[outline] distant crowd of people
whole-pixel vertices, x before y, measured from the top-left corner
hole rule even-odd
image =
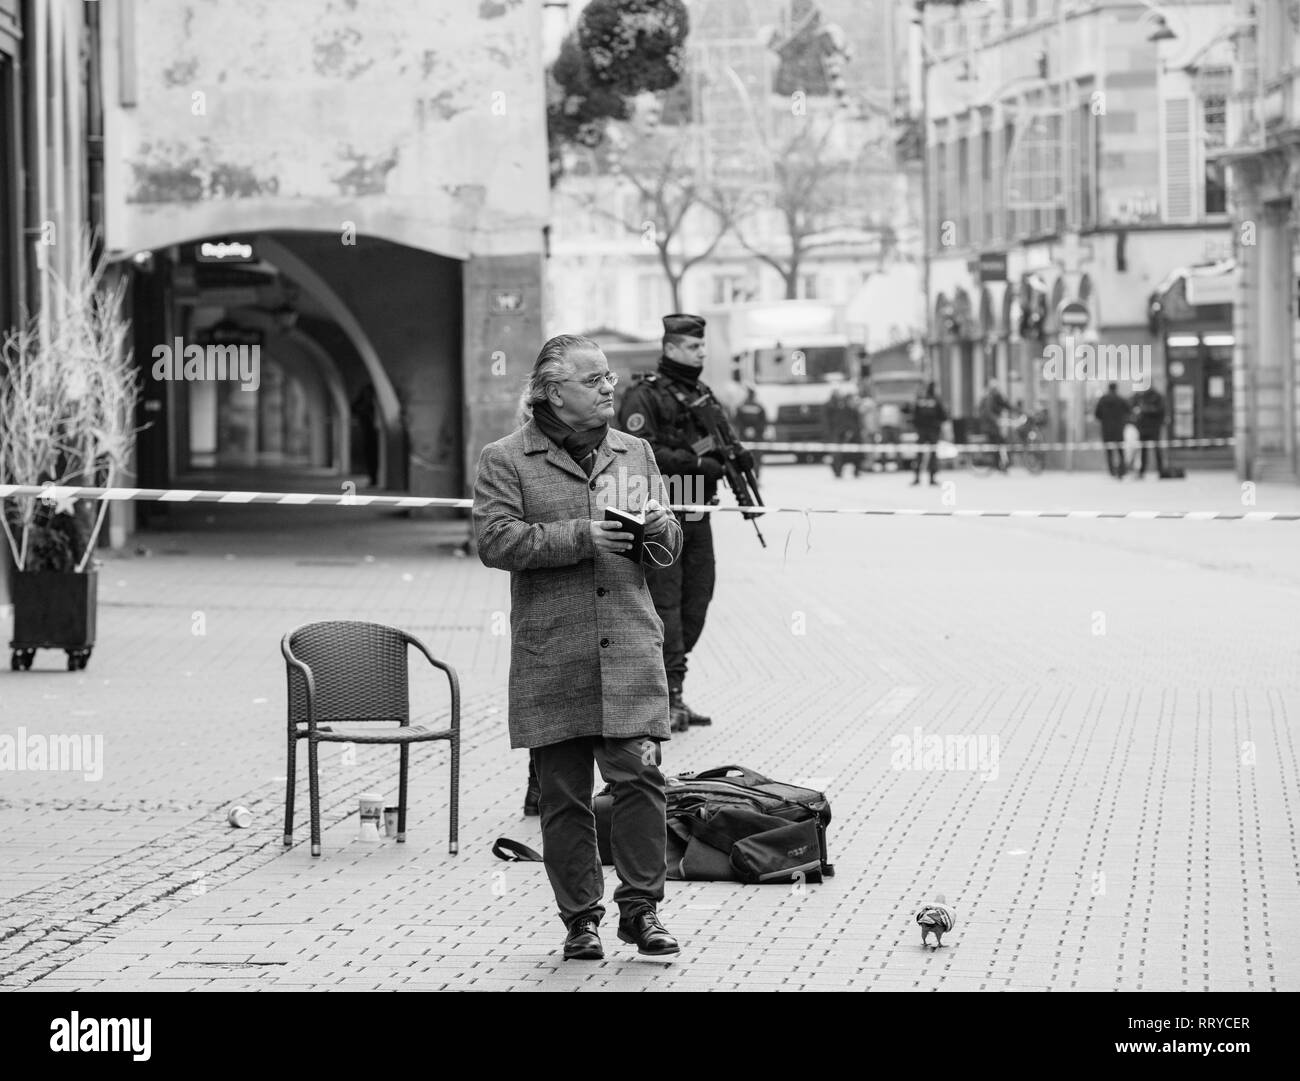
[[[931,381],[904,408],[893,402],[876,402],[868,384],[833,391],[825,408],[824,438],[831,444],[881,444],[881,452],[836,449],[830,453],[831,470],[840,478],[851,467],[854,476],[888,469],[891,463],[901,469],[901,455],[890,448],[902,443],[905,420],[909,418],[919,446],[932,446],[954,436],[944,428],[952,416]],[[1095,407],[1094,416],[1100,423],[1109,474],[1120,479],[1134,470],[1141,479],[1152,462],[1158,475],[1165,472],[1164,454],[1160,443],[1166,420],[1165,397],[1153,386],[1126,397],[1119,393],[1117,384],[1112,382]],[[1035,424],[1046,424],[1046,410],[1031,415],[1020,399],[1011,404],[995,379],[988,381],[967,431],[999,449],[993,465],[1005,473],[1009,461],[1006,450],[1009,434],[1022,433]],[[931,449],[912,456],[916,484],[925,469],[934,484],[939,456]]]

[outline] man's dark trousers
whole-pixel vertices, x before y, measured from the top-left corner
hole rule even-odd
[[[603,878],[592,806],[593,758],[604,780],[612,785],[613,803],[611,833],[612,856],[620,882],[613,896],[625,916],[646,903],[656,907],[664,897],[666,832],[664,778],[654,761],[655,742],[645,738],[615,739],[584,737],[532,749],[540,786],[540,807],[544,865],[566,928],[578,916],[604,917]]]
[[[1145,475],[1148,462],[1148,453],[1153,450],[1157,474],[1161,475],[1165,472],[1162,449],[1159,445],[1148,447],[1146,443],[1159,441],[1161,437],[1160,426],[1151,427],[1138,424],[1139,437],[1142,441],[1139,476]]]
[[[930,480],[936,480],[938,468],[937,449],[940,433],[935,431],[918,431],[918,443],[924,445],[929,444],[931,449],[918,451],[914,464],[914,471],[915,479],[919,482],[923,465],[927,468]]]
[[[646,567],[646,576],[656,609],[664,624],[664,664],[670,691],[681,691],[687,670],[687,656],[700,637],[715,584],[715,564],[710,515],[704,514],[695,522],[686,514],[678,514],[683,531],[683,547],[680,557],[670,567]]]
[[[1111,476],[1121,478],[1125,475],[1126,465],[1121,435],[1115,439],[1108,439],[1103,434],[1103,440],[1106,445],[1105,450],[1108,469]]]

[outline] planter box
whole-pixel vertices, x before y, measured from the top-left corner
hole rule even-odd
[[[25,571],[13,573],[11,581],[14,616],[12,649],[52,648],[84,650],[93,645],[96,631],[97,589],[98,574],[94,570],[86,573]]]

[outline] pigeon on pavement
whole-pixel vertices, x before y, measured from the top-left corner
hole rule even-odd
[[[921,926],[922,946],[928,945],[927,936],[932,932],[935,937],[935,943],[931,950],[941,947],[941,938],[944,933],[952,930],[956,923],[954,910],[946,904],[944,894],[938,894],[933,901],[921,907],[916,914],[916,922]]]

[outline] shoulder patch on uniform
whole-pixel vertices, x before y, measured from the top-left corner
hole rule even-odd
[[[639,431],[644,427],[646,422],[645,417],[642,413],[638,412],[629,415],[626,421],[626,429],[628,432],[635,433]]]

